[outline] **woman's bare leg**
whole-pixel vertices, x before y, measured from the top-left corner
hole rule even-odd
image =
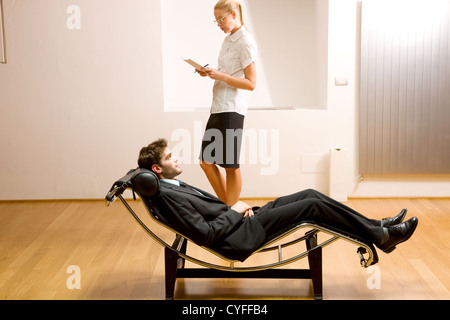
[[[214,164],[208,163],[203,161],[199,164],[205,173],[207,178],[214,190],[218,198],[225,203],[227,203],[227,188],[225,179],[218,167]]]
[[[225,203],[230,206],[235,204],[235,203],[239,201],[241,191],[242,187],[242,180],[240,168],[227,168],[225,169],[226,173],[226,201]]]

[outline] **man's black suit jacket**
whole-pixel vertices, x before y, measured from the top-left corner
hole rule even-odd
[[[216,197],[202,190],[190,186],[188,188],[161,181],[159,194],[153,200],[154,204],[159,208],[160,212],[167,220],[172,228],[184,235],[199,245],[213,249],[229,259],[243,261],[262,245],[266,237],[266,232],[258,220],[254,218],[243,218],[243,216],[229,207]]]

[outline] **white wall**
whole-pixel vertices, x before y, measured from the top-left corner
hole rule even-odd
[[[52,199],[103,198],[113,182],[136,165],[136,159],[140,148],[158,137],[168,137],[174,149],[183,151],[184,171],[182,178],[206,189],[211,190],[200,168],[195,162],[199,137],[208,117],[208,112],[190,113],[164,113],[161,22],[160,0],[78,0],[77,4],[81,10],[81,29],[69,30],[66,23],[72,14],[65,11],[74,1],[26,0],[20,1],[4,1],[5,24],[8,64],[0,64],[0,200],[17,199]],[[349,150],[349,195],[361,197],[382,196],[450,196],[450,179],[446,177],[366,177],[365,181],[359,183],[357,157],[358,147],[357,62],[357,2],[353,0],[330,0],[328,58],[328,106],[326,110],[251,111],[246,118],[245,131],[259,143],[245,147],[246,158],[242,167],[244,179],[243,197],[272,197],[311,187],[328,192],[329,148],[343,147]],[[335,76],[348,78],[349,85],[342,87],[333,86]],[[249,151],[258,151],[255,164]],[[292,34],[286,34],[286,41],[292,41]],[[275,143],[267,142],[272,136]],[[283,79],[279,79],[279,85],[283,85]]]

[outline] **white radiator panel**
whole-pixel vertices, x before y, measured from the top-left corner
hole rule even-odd
[[[406,0],[363,0],[362,6],[360,110],[360,174],[450,174],[450,0],[428,0],[424,1]]]

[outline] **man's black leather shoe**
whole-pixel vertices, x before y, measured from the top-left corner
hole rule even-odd
[[[381,226],[384,227],[388,228],[391,226],[399,224],[403,221],[406,215],[407,211],[407,210],[405,207],[396,217],[390,218],[383,218],[382,221]]]
[[[407,221],[397,225],[391,226],[388,228],[389,238],[383,243],[377,247],[386,253],[390,253],[395,249],[397,245],[408,240],[414,232],[418,224],[418,217],[413,217]]]

